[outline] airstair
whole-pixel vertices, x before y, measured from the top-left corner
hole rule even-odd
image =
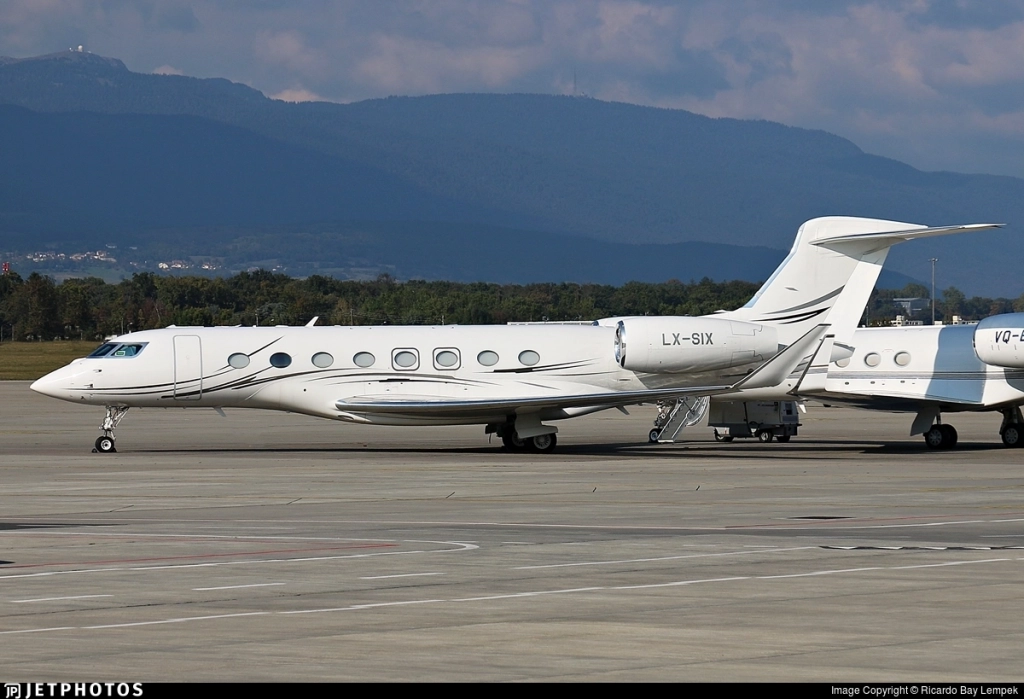
[[[710,403],[710,396],[693,396],[679,399],[657,402],[659,412],[654,422],[654,427],[649,434],[649,442],[673,443],[683,429],[697,424],[706,416]]]

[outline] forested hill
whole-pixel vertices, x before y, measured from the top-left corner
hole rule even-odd
[[[627,243],[675,243],[692,241],[787,250],[801,221],[821,215],[858,215],[937,225],[990,221],[1011,223],[1005,230],[911,244],[894,249],[888,267],[919,279],[927,278],[929,256],[942,259],[940,286],[955,285],[971,292],[1017,296],[1021,287],[1017,262],[1024,250],[1018,233],[1024,223],[1024,180],[1007,177],[921,172],[899,162],[864,153],[852,143],[834,135],[767,122],[706,118],[692,113],[570,97],[535,95],[450,95],[372,100],[353,104],[284,103],[225,80],[134,73],[118,61],[75,51],[32,59],[0,59],[0,103],[33,111],[2,110],[5,146],[0,156],[4,180],[0,196],[0,234],[38,241],[129,230],[137,236],[160,223],[187,226],[404,221],[480,224],[481,237],[493,226]],[[516,241],[488,239],[496,255]]]

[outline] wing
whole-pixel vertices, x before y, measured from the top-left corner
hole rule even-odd
[[[340,412],[364,415],[421,416],[451,419],[469,419],[491,415],[530,413],[553,409],[588,408],[609,408],[690,396],[720,395],[744,389],[775,387],[818,351],[829,328],[828,324],[817,326],[791,345],[735,384],[588,393],[472,400],[428,399],[408,399],[352,398],[337,401],[335,405]]]

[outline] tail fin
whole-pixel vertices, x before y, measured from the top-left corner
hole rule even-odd
[[[932,228],[921,225],[884,220],[850,217],[823,217],[807,221],[800,227],[791,251],[771,276],[744,307],[717,316],[756,323],[763,323],[777,328],[779,344],[788,345],[807,333],[815,325],[826,322],[832,327],[837,344],[850,341],[891,246],[908,240],[998,227],[1003,224],[978,224]]]

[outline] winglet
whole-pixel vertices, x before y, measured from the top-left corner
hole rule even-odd
[[[805,392],[824,391],[828,368],[833,354],[835,335],[830,333],[825,336],[814,355],[810,360],[794,388],[789,391],[790,395],[797,396]]]
[[[816,354],[830,327],[829,323],[816,326],[756,370],[733,385],[731,391],[743,389],[764,388],[773,388],[779,385],[798,368],[800,364]]]

